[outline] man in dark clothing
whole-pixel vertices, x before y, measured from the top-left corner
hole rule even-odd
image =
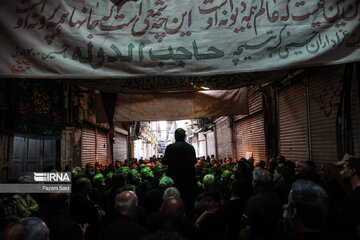
[[[68,194],[64,193],[49,193],[49,209],[50,213],[48,217],[47,217],[45,221],[47,225],[50,230],[50,240],[61,240],[65,239],[70,240],[81,240],[83,237],[82,231],[78,223],[74,221],[68,213],[67,210],[69,203],[69,198]]]
[[[194,225],[197,230],[198,234],[197,239],[204,240],[212,240],[225,239],[225,224],[224,215],[222,210],[220,206],[221,204],[221,195],[216,191],[210,191],[205,193],[205,197],[206,211],[195,221]]]
[[[282,205],[280,197],[275,193],[269,190],[271,182],[271,176],[270,172],[264,169],[258,168],[254,170],[253,183],[254,189],[257,193],[249,199],[246,205],[242,219],[242,225],[240,233],[240,239],[265,240],[279,239],[279,225],[281,218],[282,208],[281,210]]]
[[[288,196],[292,185],[290,172],[287,166],[280,166],[275,169],[273,176],[273,180],[274,184],[271,189],[280,196],[281,200],[282,200],[282,204],[286,204],[288,201]]]
[[[289,195],[288,206],[284,214],[285,222],[288,222],[294,232],[288,239],[295,240],[327,240],[332,238],[321,230],[326,222],[328,211],[328,196],[325,190],[320,186],[308,180],[297,180],[293,185]]]
[[[123,191],[117,195],[115,201],[115,205],[116,211],[118,215],[117,219],[111,224],[105,227],[100,234],[99,240],[105,240],[122,239],[124,240],[137,239],[147,234],[148,232],[146,229],[137,223],[136,223],[135,219],[137,212],[138,202],[136,194],[132,191]]]
[[[171,197],[166,199],[165,199],[160,209],[160,212],[162,224],[161,228],[157,232],[150,234],[143,239],[148,240],[167,239],[170,240],[186,240],[179,232],[179,227],[185,216],[184,210],[185,208],[183,201],[178,197]]]
[[[100,222],[100,217],[98,211],[93,202],[89,200],[88,195],[91,189],[91,184],[89,179],[85,177],[79,177],[75,182],[73,186],[73,193],[70,201],[69,212],[72,218],[79,224],[81,224],[82,228],[86,229],[85,234],[85,239],[93,239],[97,235],[99,220]]]
[[[196,192],[196,182],[195,171],[196,157],[195,150],[193,146],[185,142],[185,130],[178,128],[175,132],[175,136],[176,142],[167,146],[162,162],[163,164],[168,165],[168,174],[174,181],[175,187],[179,189],[181,196],[184,201],[186,208],[186,213],[191,214],[193,204]]]
[[[353,240],[354,239],[360,239],[360,178],[360,158],[349,158],[345,163],[341,172],[342,179],[346,183],[350,183],[352,191],[348,193],[343,202],[342,209],[344,235],[343,239]]]
[[[223,204],[222,208],[224,213],[224,217],[226,226],[226,239],[231,240],[238,240],[239,236],[241,221],[241,217],[243,213],[245,207],[246,199],[246,187],[244,183],[239,180],[234,180],[231,184],[230,188],[231,198]]]
[[[320,175],[324,185],[324,189],[325,189],[328,195],[329,199],[329,207],[328,228],[330,233],[338,238],[340,238],[341,233],[341,229],[339,228],[339,224],[341,221],[340,211],[339,210],[341,206],[345,196],[345,192],[338,180],[339,174],[337,169],[335,165],[331,163],[326,163],[321,166],[320,171]]]

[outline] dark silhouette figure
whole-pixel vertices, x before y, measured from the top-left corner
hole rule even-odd
[[[179,189],[181,196],[184,201],[187,213],[191,215],[192,209],[193,204],[196,192],[196,182],[195,171],[196,157],[195,150],[193,146],[185,142],[185,130],[178,128],[175,132],[175,136],[176,142],[167,146],[162,162],[163,164],[168,165],[168,174],[174,181],[175,187]]]

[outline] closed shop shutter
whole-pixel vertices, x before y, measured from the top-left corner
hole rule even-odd
[[[259,90],[259,87],[257,86],[250,86],[249,85],[247,95],[248,93],[248,101],[249,113],[248,115],[251,115],[262,110],[262,94]],[[246,117],[247,115],[236,115],[234,116],[233,117],[234,121],[238,121],[239,120]]]
[[[255,86],[251,86],[248,90],[248,99],[249,111],[249,115],[250,115],[262,110],[262,95],[260,91],[259,92],[259,87]]]
[[[278,110],[279,132],[279,146],[280,154],[288,160],[294,161],[303,160],[309,160],[308,134],[307,121],[306,94],[305,86],[301,81],[297,81],[296,83],[279,91],[278,98]]]
[[[259,113],[246,119],[236,122],[236,142],[237,158],[239,159],[242,157],[246,158],[248,153],[252,153],[255,162],[262,160],[266,160],[265,140],[264,129],[264,121],[263,114]]]
[[[191,144],[194,148],[196,153],[196,156],[199,157],[198,152],[198,140],[197,136],[193,136],[191,139]]]
[[[199,157],[205,156],[206,158],[206,145],[205,136],[203,132],[199,132],[201,133],[198,133],[199,143]]]
[[[207,153],[210,158],[212,154],[214,156],[216,155],[215,152],[215,143],[214,132],[210,132],[206,134],[207,148]]]
[[[107,162],[108,164],[108,150],[107,145],[108,147],[107,140],[107,134],[103,131],[98,129],[97,131],[96,138],[97,142],[96,143],[96,151],[97,149],[96,156],[97,162],[106,164]]]
[[[234,157],[232,156],[231,143],[232,145],[231,136],[231,131],[228,120],[226,117],[224,120],[216,123],[216,134],[218,151],[217,152],[218,156],[216,156],[220,159],[228,158],[229,157]]]
[[[359,90],[359,83],[358,79],[360,79],[360,63],[356,65],[359,66],[354,75],[351,88],[352,89],[351,96],[351,121],[353,133],[354,154],[356,157],[360,157],[360,113]]]
[[[81,146],[81,165],[83,169],[87,165],[85,164],[90,163],[94,164],[96,160],[96,142],[95,144],[96,138],[95,129],[88,127],[83,127],[82,131]]]
[[[316,162],[316,166],[320,167],[322,163],[330,162],[334,164],[337,160],[336,129],[336,123],[337,111],[341,93],[342,85],[342,81],[344,73],[344,65],[337,65],[339,66],[324,67],[317,71],[312,72],[309,77],[309,95],[310,123],[311,145],[311,160]]]
[[[123,161],[128,158],[127,157],[128,146],[127,145],[127,136],[123,134],[115,132],[115,142],[113,145],[114,157],[114,161],[118,160],[119,161]]]

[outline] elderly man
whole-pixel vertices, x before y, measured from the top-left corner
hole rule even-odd
[[[293,185],[289,195],[288,206],[284,214],[285,222],[289,223],[292,229],[296,233],[289,239],[300,240],[309,240],[313,239],[322,240],[332,239],[328,235],[321,231],[327,220],[328,208],[328,196],[325,190],[320,186],[308,180],[297,180]]]
[[[344,162],[346,163],[343,166],[343,170],[341,171],[341,175],[344,182],[350,184],[352,190],[348,194],[345,198],[342,205],[343,224],[344,230],[345,228],[343,239],[347,239],[349,240],[356,239],[360,239],[360,178],[360,158],[351,158]]]
[[[146,229],[137,223],[135,219],[137,212],[138,202],[137,195],[132,191],[123,191],[116,196],[115,203],[115,208],[118,216],[116,220],[111,224],[105,227],[101,233],[99,239],[102,240],[109,240],[116,239],[120,238],[126,240],[137,239],[144,235],[148,233]]]
[[[176,142],[167,146],[164,156],[162,160],[162,164],[168,165],[168,175],[174,180],[175,186],[180,192],[185,204],[187,213],[191,213],[193,204],[195,198],[196,190],[196,182],[195,171],[196,157],[195,150],[193,146],[185,142],[185,130],[178,128],[175,132],[175,136]]]

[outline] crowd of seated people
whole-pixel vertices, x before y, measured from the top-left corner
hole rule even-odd
[[[233,240],[244,239],[264,240],[281,239],[335,239],[360,239],[360,159],[352,157],[345,158],[337,165],[328,163],[321,165],[317,174],[314,162],[306,161],[293,162],[281,157],[256,162],[252,159],[222,159],[203,157],[198,159],[195,168],[197,180],[197,193],[192,209],[186,209],[179,190],[175,187],[173,179],[167,176],[167,166],[161,164],[161,159],[154,158],[147,160],[132,159],[107,165],[98,163],[87,164],[85,169],[78,167],[67,167],[65,171],[72,171],[72,194],[60,193],[36,194],[23,193],[19,194],[2,194],[0,198],[0,223],[1,239],[8,240],[13,239],[96,240],[119,239],[221,239]],[[17,180],[25,184],[30,180],[25,176]],[[48,167],[45,171],[56,171]]]

